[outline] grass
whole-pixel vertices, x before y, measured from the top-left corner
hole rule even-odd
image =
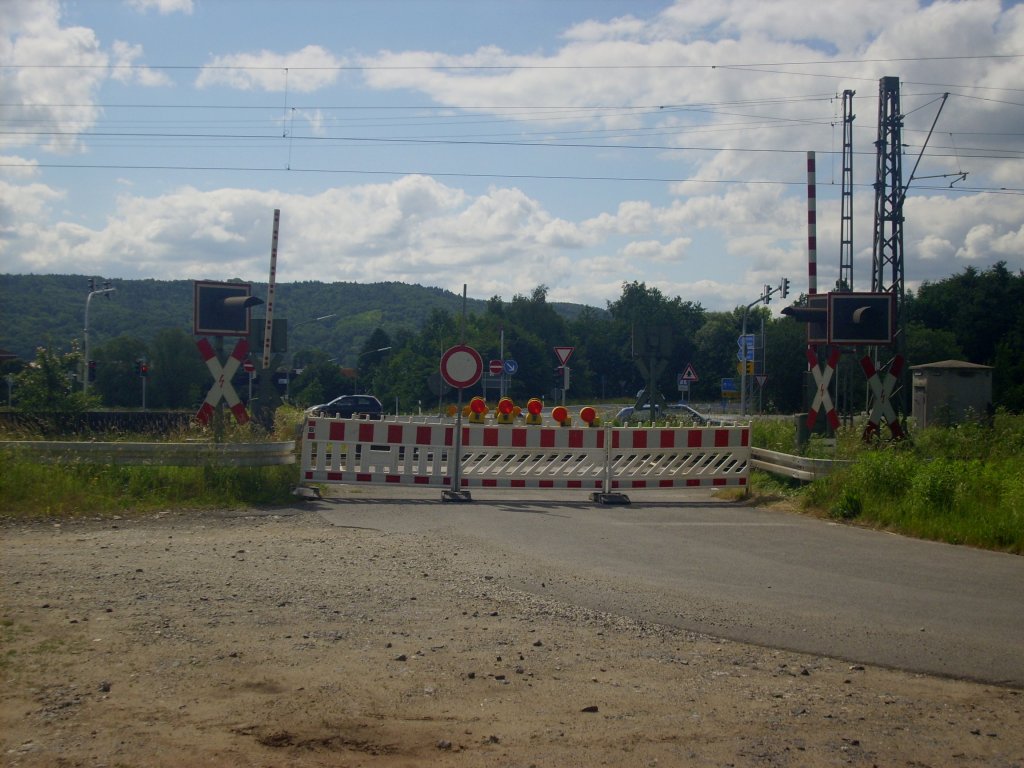
[[[850,460],[850,465],[804,487],[794,486],[787,492],[804,511],[921,538],[1024,555],[1024,417],[998,412],[991,425],[971,423],[949,428],[931,428],[913,433],[910,441],[870,446],[862,442],[857,428],[840,429],[834,447],[812,444],[806,454]],[[793,431],[790,426],[787,439],[777,426],[754,425],[753,445],[792,452]]]
[[[223,466],[181,467],[99,464],[80,461],[56,464],[39,462],[7,451],[0,451],[0,518],[27,520],[36,519],[110,516],[181,508],[202,509],[284,505],[293,502],[292,490],[299,480],[299,465],[260,467],[231,467]],[[236,426],[228,431],[227,439],[231,441],[266,439],[290,440],[295,437],[296,414],[282,408],[273,435],[258,435],[249,428]],[[100,439],[147,440],[154,436],[119,435]],[[175,434],[169,441],[180,441],[201,434]],[[20,434],[16,439],[32,439]]]

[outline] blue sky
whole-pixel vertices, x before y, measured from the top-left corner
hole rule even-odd
[[[247,0],[0,0],[0,271],[15,273],[77,273],[112,278],[267,280],[273,209],[282,209],[278,280],[402,281],[509,299],[544,283],[550,299],[605,305],[634,279],[715,310],[746,304],[787,275],[797,293],[807,289],[806,151],[817,152],[819,290],[828,290],[839,274],[842,90],[854,89],[854,288],[870,289],[879,77],[901,78],[906,182],[946,92],[950,93],[908,195],[905,226],[907,287],[999,261],[1024,269],[1024,6],[991,0],[961,2],[744,0],[666,1],[361,0],[266,2]]]

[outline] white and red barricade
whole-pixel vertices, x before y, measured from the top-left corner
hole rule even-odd
[[[747,485],[750,451],[749,426],[686,428],[590,428],[466,424],[462,425],[460,488],[539,488],[584,489],[588,491]],[[455,466],[455,425],[325,418],[307,419],[302,450],[302,477],[305,482],[332,483],[405,484],[450,487]]]

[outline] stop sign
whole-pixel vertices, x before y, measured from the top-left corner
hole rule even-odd
[[[492,375],[499,375],[503,373],[503,361],[499,359],[492,359],[489,363],[489,370]]]

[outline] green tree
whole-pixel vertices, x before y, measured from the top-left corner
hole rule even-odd
[[[302,372],[291,384],[291,395],[294,402],[302,408],[327,402],[341,395],[352,392],[353,383],[342,374],[341,368],[336,361],[328,358],[325,352],[316,352],[311,361],[303,368]]]
[[[911,365],[917,365],[953,359],[963,359],[963,352],[956,340],[956,335],[952,330],[937,328],[930,328],[918,322],[910,322],[907,327],[907,362]]]
[[[628,378],[640,387],[647,383],[635,361],[639,360],[649,369],[653,360],[663,363],[662,372],[655,384],[660,393],[672,400],[678,391],[677,375],[686,363],[692,361],[696,349],[695,338],[706,320],[706,312],[699,304],[679,298],[667,299],[659,289],[635,281],[623,284],[623,292],[616,301],[609,303],[608,307],[617,331],[613,336],[628,342],[629,360],[634,361],[634,374]],[[628,376],[628,370],[622,370],[623,378]]]
[[[150,347],[150,375],[147,384],[147,404],[154,408],[190,408],[198,404],[205,396],[213,382],[210,373],[197,349],[194,339],[182,329],[170,328],[158,331]]]
[[[765,308],[765,360],[764,373],[768,376],[762,393],[765,412],[797,413],[803,409],[803,385],[807,370],[806,347],[806,325],[787,318],[769,318]],[[755,397],[759,394],[754,387]]]
[[[379,380],[378,373],[392,351],[393,346],[390,336],[378,326],[369,336],[363,344],[356,362],[357,380],[360,392],[383,396],[379,388],[387,382]]]
[[[82,392],[76,374],[82,363],[81,353],[75,347],[69,352],[61,352],[50,346],[37,348],[35,360],[17,374],[15,385],[18,395],[18,409],[27,412],[51,412],[65,414],[75,414],[82,413],[98,401],[94,396],[85,396]]]
[[[529,296],[515,295],[505,312],[505,318],[513,325],[533,335],[543,343],[551,346],[562,345],[569,343],[565,320],[547,301],[548,286],[543,285],[536,286]]]
[[[117,408],[138,408],[142,406],[142,383],[135,369],[136,361],[149,358],[145,342],[133,336],[121,335],[95,348],[93,356],[97,363],[97,371],[94,389],[100,396],[104,405]]]
[[[721,378],[735,378],[737,374],[736,370],[738,346],[736,342],[741,326],[740,321],[735,312],[715,312],[707,313],[706,322],[695,334],[696,356],[700,363],[696,367],[700,379],[694,387],[692,399],[714,401],[721,398]]]

